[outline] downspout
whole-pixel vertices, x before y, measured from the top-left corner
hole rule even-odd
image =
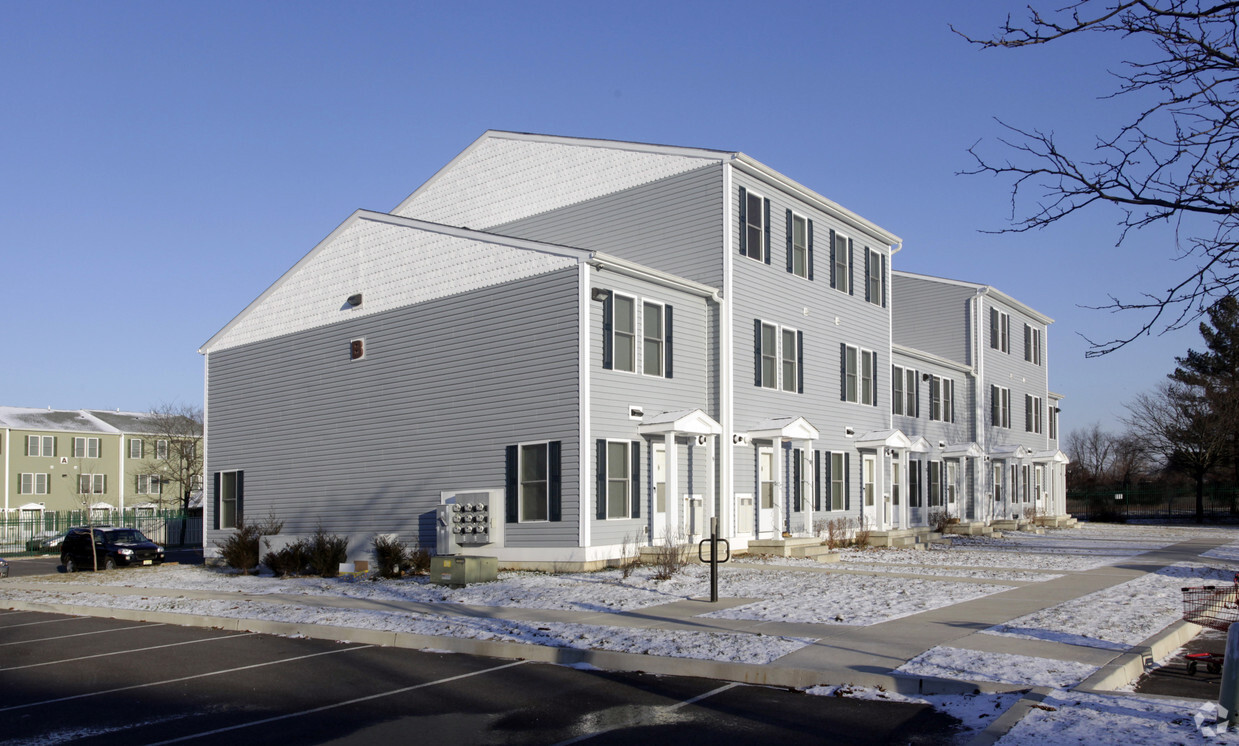
[[[586,466],[590,456],[589,440],[591,433],[591,392],[590,381],[591,373],[589,355],[590,350],[591,278],[590,265],[582,261],[579,265],[578,332],[579,406],[578,493],[579,546],[586,550],[587,556],[591,538],[590,523],[593,513],[587,507],[590,491],[590,469]]]

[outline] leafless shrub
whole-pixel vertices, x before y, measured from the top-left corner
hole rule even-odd
[[[664,535],[662,542],[656,547],[653,564],[654,570],[653,578],[657,580],[668,580],[683,569],[688,564],[689,558],[688,546],[684,536],[667,531]]]

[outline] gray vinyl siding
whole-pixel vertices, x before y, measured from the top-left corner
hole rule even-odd
[[[1046,410],[1048,403],[1048,366],[1045,361],[1046,334],[1044,326],[1024,313],[991,297],[987,297],[982,304],[982,353],[984,357],[982,393],[984,405],[982,409],[983,423],[988,429],[988,446],[1009,445],[1021,445],[1033,451],[1046,450],[1049,446]],[[991,423],[991,384],[1011,389],[1011,428],[993,427]],[[990,311],[991,306],[1010,315],[1009,353],[989,347]],[[1043,358],[1041,366],[1024,360],[1024,324],[1042,329]],[[1025,431],[1025,394],[1041,398],[1042,418],[1042,433]]]
[[[578,545],[579,388],[578,383],[578,270],[573,268],[213,353],[208,356],[208,403],[207,526],[212,525],[211,475],[224,470],[244,470],[244,517],[259,521],[270,513],[285,521],[284,534],[308,534],[318,526],[350,537],[350,556],[366,556],[371,535],[392,532],[431,548],[435,542],[433,512],[443,489],[504,487],[505,446],[522,442],[560,440],[562,447],[563,521],[505,526],[507,547]],[[365,338],[365,358],[353,362],[347,354],[349,339]]]
[[[640,316],[640,303],[650,301],[670,305],[673,309],[673,376],[669,378],[642,375],[639,359],[636,373],[604,369],[602,365],[603,307],[602,302],[591,302],[589,345],[591,445],[598,439],[641,441],[640,519],[596,519],[597,496],[594,488],[585,502],[591,521],[591,546],[618,545],[641,534],[641,529],[650,525],[650,439],[637,434],[639,421],[629,418],[630,406],[640,406],[647,416],[683,410],[700,409],[714,419],[718,418],[718,403],[709,384],[714,377],[709,365],[710,328],[717,322],[718,306],[699,296],[610,272],[601,272],[592,275],[591,285],[636,298]],[[694,493],[703,494],[707,483],[705,449],[694,445],[694,473],[689,477],[686,453],[678,453],[678,495],[688,494],[690,480]],[[587,483],[592,488],[596,481],[597,457],[593,449],[585,460],[592,466]],[[638,348],[642,329],[638,325]],[[652,440],[663,441],[661,434]]]
[[[491,232],[603,252],[715,287],[722,285],[721,249],[723,237],[721,225],[723,166],[716,164],[637,187],[491,228]]]
[[[851,477],[848,487],[851,515],[859,514],[861,487],[861,452],[854,445],[856,437],[890,428],[890,337],[888,312],[892,288],[887,284],[887,308],[866,301],[862,284],[863,270],[862,247],[868,246],[886,256],[889,273],[889,247],[870,242],[859,230],[838,221],[763,182],[735,170],[733,178],[732,205],[734,308],[734,352],[735,426],[741,433],[770,418],[802,416],[820,431],[820,438],[811,445],[814,450],[851,453]],[[758,387],[755,378],[755,319],[804,332],[804,394]],[[739,254],[739,186],[771,200],[771,264],[766,264]],[[840,400],[840,342],[876,353],[876,406]],[[789,208],[814,222],[814,280],[802,278],[787,272],[785,210]],[[829,231],[833,229],[854,238],[856,294],[852,295],[830,288]],[[756,445],[736,449],[735,491],[743,494],[756,490]],[[849,426],[856,433],[851,439],[844,434]],[[824,510],[819,517],[840,517],[838,512],[828,515]]]
[[[892,334],[894,343],[915,348],[964,365],[971,365],[969,350],[970,310],[970,302],[975,293],[972,288],[921,278],[894,274],[892,286]],[[988,337],[983,335],[982,342],[987,343]]]

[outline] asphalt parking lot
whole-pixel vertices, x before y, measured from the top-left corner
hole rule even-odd
[[[23,611],[0,611],[0,738],[10,744],[84,742],[103,744],[224,743],[361,743],[418,741],[469,744],[635,743],[651,741],[684,744],[825,744],[948,743],[956,721],[926,706],[831,697],[703,679],[629,674],[356,644]]]

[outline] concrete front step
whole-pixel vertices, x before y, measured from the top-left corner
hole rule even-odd
[[[867,545],[878,547],[909,548],[942,538],[942,534],[934,531],[927,527],[918,527],[905,529],[895,529],[883,531],[871,531]]]
[[[786,537],[788,538],[749,540],[747,550],[749,554],[760,554],[784,557],[804,556],[795,552],[806,548],[824,546],[821,539],[812,537]]]
[[[944,533],[954,535],[981,536],[990,536],[993,532],[993,528],[980,521],[970,521],[947,525],[944,529]]]

